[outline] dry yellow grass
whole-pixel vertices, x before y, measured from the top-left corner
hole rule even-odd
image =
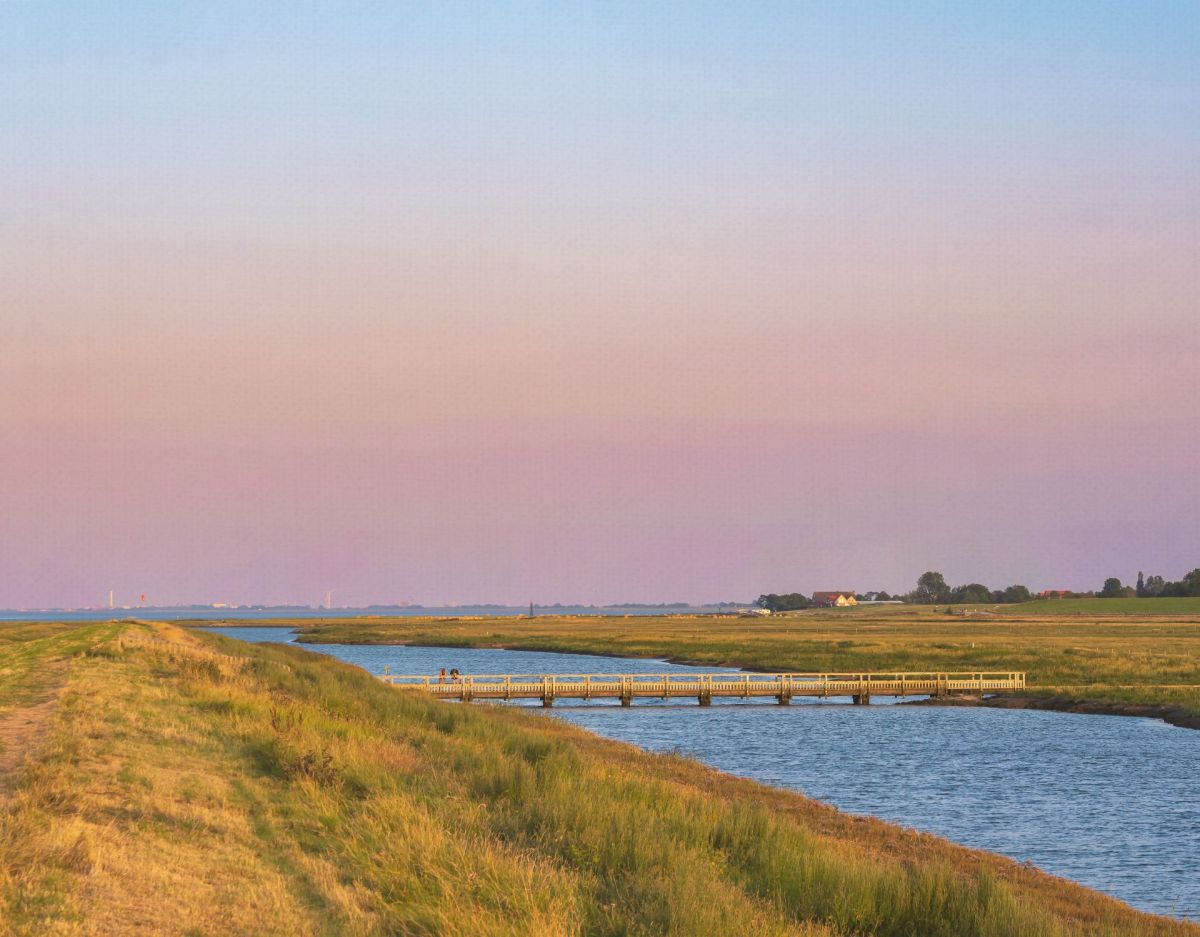
[[[239,766],[182,709],[169,703],[176,690],[169,682],[135,678],[113,658],[102,655],[73,658],[53,728],[22,778],[2,828],[4,910],[14,932],[112,934],[179,933],[315,933],[316,927],[287,880],[264,856],[247,812],[237,808]],[[96,647],[111,641],[106,629],[99,632]]]

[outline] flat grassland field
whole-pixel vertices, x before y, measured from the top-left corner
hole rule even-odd
[[[517,709],[446,705],[418,691],[395,689],[348,664],[292,646],[252,645],[174,625],[114,622],[82,625],[0,625],[0,931],[7,935],[431,935],[475,937],[665,934],[811,935],[815,937],[1032,937],[1200,935],[1197,925],[1139,913],[1110,898],[1009,860],[865,817],[849,816],[800,796],[727,776],[682,757],[650,754]]]
[[[1126,598],[1105,599],[1099,598],[1047,599],[1011,605],[1001,605],[993,607],[1002,614],[1024,615],[1108,617],[1115,615],[1127,615],[1149,617],[1166,615],[1175,616],[1190,616],[1200,619],[1200,597],[1165,597],[1152,599]]]
[[[555,616],[468,619],[370,618],[294,622],[302,642],[406,644],[513,648],[651,658],[739,667],[766,672],[1025,671],[1032,694],[1047,698],[1167,706],[1200,714],[1200,598],[1124,600],[1080,599],[982,607],[866,606],[852,609],[816,610],[767,617],[679,615],[641,617]]]

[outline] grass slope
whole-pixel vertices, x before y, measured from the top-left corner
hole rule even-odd
[[[649,755],[537,715],[503,709],[457,707],[389,687],[344,664],[294,648],[252,646],[161,625],[91,625],[0,642],[0,698],[29,676],[28,660],[67,668],[54,719],[37,746],[26,753],[12,796],[0,803],[0,920],[11,934],[364,934],[495,935],[649,934],[972,935],[1196,935],[1199,927],[1136,913],[1113,900],[1017,864],[872,820],[848,817],[799,796],[731,778],[684,759]]]

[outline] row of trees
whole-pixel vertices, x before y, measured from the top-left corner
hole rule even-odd
[[[801,593],[777,594],[761,594],[755,601],[755,605],[773,612],[778,612],[807,609],[813,605],[809,596]],[[855,594],[859,601],[894,601],[893,597],[885,591],[869,591]]]
[[[761,594],[754,604],[775,613],[779,612],[805,609],[811,607],[811,600],[807,595],[800,593],[792,593],[788,594]]]
[[[1180,581],[1168,582],[1162,576],[1154,575],[1146,577],[1139,570],[1136,586],[1124,586],[1119,578],[1111,577],[1106,580],[1102,589],[1097,595],[1103,598],[1136,597],[1142,598],[1165,597],[1200,596],[1200,568],[1196,568],[1184,576]]]
[[[927,571],[918,578],[917,588],[902,597],[904,601],[918,604],[963,603],[967,604],[1000,603],[1013,603],[1029,601],[1032,597],[1030,590],[1025,585],[1015,584],[1003,589],[994,590],[983,584],[975,582],[950,588],[942,573],[934,571]]]
[[[1023,585],[1013,585],[1001,590],[992,590],[980,583],[972,583],[950,588],[941,572],[929,571],[919,577],[916,589],[902,597],[907,602],[923,604],[956,603],[1015,603],[1028,601],[1033,597],[1029,589]],[[1077,593],[1077,595],[1094,595],[1105,598],[1125,597],[1200,596],[1200,567],[1190,572],[1177,582],[1168,582],[1156,575],[1146,577],[1139,571],[1136,587],[1126,587],[1115,577],[1107,579],[1102,590],[1096,593]]]
[[[1025,585],[1015,584],[1003,589],[994,590],[979,582],[950,587],[942,573],[928,570],[919,577],[916,588],[907,594],[892,596],[883,591],[859,593],[861,599],[871,601],[889,601],[895,599],[917,604],[998,604],[1028,602],[1034,597]],[[1200,567],[1185,575],[1179,582],[1169,582],[1159,575],[1145,576],[1139,571],[1136,586],[1124,586],[1116,576],[1107,579],[1102,589],[1095,593],[1073,593],[1078,596],[1097,596],[1102,598],[1137,597],[1200,596]],[[757,606],[776,612],[805,609],[811,606],[811,598],[801,593],[779,594],[763,594],[754,602]]]
[[[1022,585],[1015,585],[999,590],[992,590],[980,583],[972,583],[950,588],[941,572],[929,571],[920,576],[916,589],[904,595],[893,596],[885,591],[870,591],[856,594],[861,601],[901,601],[920,604],[963,603],[1012,603],[1029,601],[1032,597],[1029,589]],[[801,593],[778,594],[772,593],[760,595],[754,604],[772,612],[808,609],[812,604],[810,597]]]

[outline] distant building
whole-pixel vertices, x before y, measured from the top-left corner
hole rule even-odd
[[[1072,597],[1074,593],[1069,590],[1044,590],[1039,593],[1039,597],[1045,599],[1063,599]]]
[[[844,607],[857,605],[858,601],[853,590],[846,590],[842,591],[822,591],[814,592],[812,599],[812,605],[819,607]]]

